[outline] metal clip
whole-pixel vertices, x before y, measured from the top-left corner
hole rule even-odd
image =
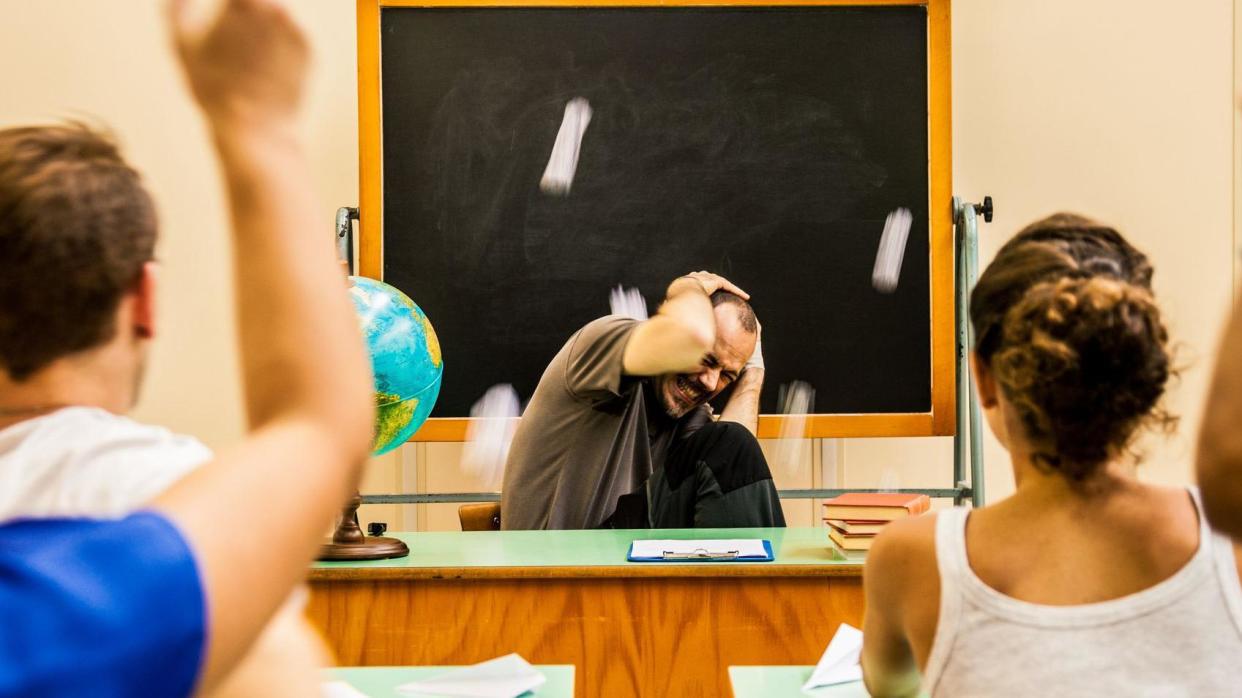
[[[690,552],[676,552],[667,550],[663,551],[663,559],[668,560],[693,559],[711,559],[732,560],[738,557],[739,551],[737,550],[718,552],[710,552],[703,548],[699,548]]]

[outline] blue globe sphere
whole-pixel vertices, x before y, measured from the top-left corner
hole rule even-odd
[[[421,309],[401,291],[385,283],[364,277],[351,276],[350,294],[364,334],[373,369],[377,415],[373,453],[379,455],[398,447],[420,428],[432,411],[440,390],[443,366],[439,342],[431,323]]]

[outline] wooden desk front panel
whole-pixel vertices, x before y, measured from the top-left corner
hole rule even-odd
[[[841,621],[861,627],[864,601],[860,576],[835,577],[595,578],[312,581],[308,616],[322,629],[340,664],[360,666],[469,664],[516,651],[534,664],[572,664],[577,667],[576,696],[728,696],[728,665],[814,664]]]

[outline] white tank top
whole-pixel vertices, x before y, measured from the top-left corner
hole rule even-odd
[[[937,513],[936,548],[941,589],[939,619],[924,678],[924,690],[935,696],[1075,697],[1080,696],[1242,696],[1242,596],[1231,541],[1209,530],[1196,494],[1191,490],[1200,518],[1199,547],[1190,561],[1168,579],[1136,593],[1104,602],[1070,606],[1049,606],[1013,599],[986,585],[969,567],[965,542],[966,509],[947,509]]]

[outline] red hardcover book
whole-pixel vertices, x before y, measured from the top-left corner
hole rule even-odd
[[[824,515],[825,519],[844,520],[889,521],[924,513],[930,508],[930,499],[927,495],[899,493],[847,493],[824,502]]]
[[[825,519],[825,522],[839,531],[847,535],[874,535],[879,533],[889,521],[871,521],[849,520]]]
[[[869,550],[875,537],[874,535],[858,535],[852,536],[843,534],[834,528],[829,528],[829,535],[834,544],[842,550],[851,552]]]

